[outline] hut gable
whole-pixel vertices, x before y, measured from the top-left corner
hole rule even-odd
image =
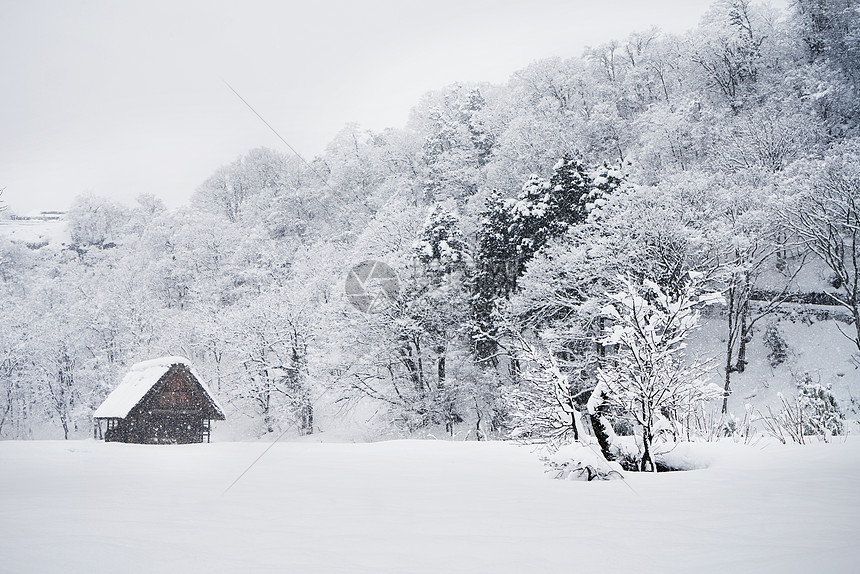
[[[209,420],[224,420],[224,411],[209,389],[195,374],[188,360],[182,357],[165,357],[134,364],[118,386],[93,414],[101,432],[101,422],[106,420],[107,428],[103,438],[108,441],[147,443],[177,443],[200,442],[209,435]]]

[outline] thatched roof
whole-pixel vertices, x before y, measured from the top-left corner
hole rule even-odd
[[[179,364],[185,366],[190,372],[202,389],[218,415],[223,419],[224,411],[213,394],[192,369],[189,362],[186,358],[178,356],[170,356],[141,362],[133,365],[120,383],[97,409],[93,416],[97,419],[117,418],[124,419],[128,414],[161,379],[168,372],[172,366]]]

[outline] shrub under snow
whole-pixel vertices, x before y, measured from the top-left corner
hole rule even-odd
[[[609,462],[601,455],[597,446],[590,446],[579,442],[575,442],[560,448],[551,455],[543,459],[547,467],[546,473],[554,473],[553,477],[559,479],[591,481],[596,480],[602,480],[623,479],[622,468],[617,462]]]

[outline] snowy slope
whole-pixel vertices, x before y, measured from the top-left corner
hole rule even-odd
[[[729,400],[729,411],[742,418],[746,404],[763,411],[769,406],[776,409],[780,401],[778,393],[790,398],[796,394],[796,381],[807,373],[814,382],[832,386],[832,391],[848,419],[860,420],[860,371],[853,358],[857,348],[841,331],[852,334],[854,326],[831,319],[821,320],[815,317],[824,313],[841,315],[839,308],[791,304],[783,305],[781,312],[762,319],[755,327],[752,340],[747,347],[747,366],[744,373],[732,373],[732,393]],[[723,317],[706,317],[700,330],[691,337],[688,353],[714,359],[710,380],[721,385],[724,381],[726,323]],[[787,359],[773,368],[767,356],[770,350],[765,343],[765,334],[769,324],[774,324],[787,346]]]
[[[261,443],[220,443],[164,447],[86,441],[64,442],[9,441],[0,443],[0,573],[60,572],[87,573],[104,571],[209,573],[228,572],[472,573],[571,572],[851,572],[860,568],[860,488],[860,440],[843,443],[797,447],[776,445],[761,449],[728,443],[701,445],[711,467],[697,471],[628,476],[628,480],[597,483],[556,481],[546,478],[538,458],[529,448],[501,443],[402,441],[367,444],[321,444],[306,442],[276,444],[228,493],[224,491],[267,446]]]

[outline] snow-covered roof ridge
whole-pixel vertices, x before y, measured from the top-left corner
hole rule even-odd
[[[134,364],[129,368],[129,372],[142,371],[152,368],[160,367],[168,368],[175,364],[184,364],[190,368],[191,363],[186,357],[176,355],[178,356],[168,356],[142,361]]]
[[[167,356],[136,363],[132,365],[120,383],[94,412],[94,418],[125,418],[128,414],[173,365],[181,364],[188,368],[203,389],[214,406],[222,416],[224,411],[211,391],[198,375],[187,358],[180,356]]]

